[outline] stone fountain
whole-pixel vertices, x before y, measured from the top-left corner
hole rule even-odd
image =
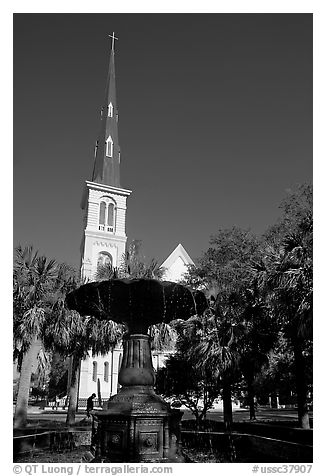
[[[176,283],[151,279],[113,279],[108,281],[88,283],[69,294],[66,299],[67,306],[83,315],[89,315],[99,319],[111,320],[125,325],[127,330],[123,342],[123,357],[118,379],[122,388],[118,393],[110,398],[106,408],[96,413],[98,422],[95,460],[101,462],[157,462],[178,461],[178,450],[172,443],[172,432],[176,433],[177,421],[182,415],[177,416],[175,411],[171,411],[170,406],[154,392],[155,375],[152,360],[148,327],[162,322],[167,323],[176,319],[187,319],[196,314],[202,314],[208,306],[203,292],[190,290],[186,287]]]

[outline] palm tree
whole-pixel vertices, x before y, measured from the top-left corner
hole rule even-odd
[[[270,313],[254,282],[251,287],[244,290],[242,294],[243,300],[243,312],[242,316],[244,325],[244,331],[241,339],[240,352],[240,367],[246,380],[247,386],[250,416],[250,420],[256,418],[254,394],[254,383],[257,376],[261,371],[263,367],[267,366],[269,361],[268,357],[277,340],[278,335],[276,323],[271,312]]]
[[[66,423],[71,426],[75,421],[75,416],[77,404],[78,392],[78,377],[80,370],[81,361],[88,355],[88,351],[90,348],[93,356],[99,354],[104,355],[114,348],[121,341],[123,334],[123,326],[109,320],[100,321],[89,317],[83,319],[81,316],[78,316],[79,321],[81,321],[84,328],[80,333],[80,328],[74,337],[73,341],[76,342],[76,337],[80,336],[78,351],[75,345],[74,350],[71,354],[72,360],[72,375],[69,398],[69,404]]]
[[[119,277],[118,276],[118,271],[117,269],[112,267],[113,266],[109,263],[105,263],[98,266],[97,270],[95,274],[95,281],[103,281],[111,279]]]
[[[78,378],[80,370],[81,361],[87,357],[90,349],[93,355],[100,354],[104,355],[112,349],[121,340],[123,332],[123,327],[109,320],[101,321],[88,316],[81,316],[78,312],[67,310],[64,300],[64,295],[62,298],[56,302],[52,320],[47,327],[46,336],[47,342],[55,350],[70,360],[70,376],[68,400],[69,401],[67,415],[66,423],[70,426],[75,423],[75,416],[77,407],[78,389]]]
[[[14,297],[13,301],[14,305],[14,355],[17,356],[20,364],[20,376],[14,420],[14,427],[20,427],[25,426],[27,422],[27,410],[31,376],[37,365],[37,357],[40,351],[42,344],[42,335],[47,316],[49,311],[48,304],[48,299],[53,291],[58,269],[57,263],[54,259],[48,260],[45,256],[40,256],[35,252],[31,246],[23,248],[19,245],[16,249],[14,265]]]
[[[198,357],[199,364],[210,365],[215,371],[216,377],[221,379],[223,392],[222,393],[224,422],[226,431],[231,431],[233,418],[232,411],[232,385],[237,379],[239,372],[240,353],[239,350],[239,341],[243,332],[243,327],[237,319],[231,304],[227,304],[220,301],[213,310],[213,314],[209,321],[210,325],[207,329],[201,340],[194,350]]]
[[[150,326],[149,330],[149,334],[151,338],[151,346],[152,350],[158,351],[162,351],[173,350],[175,347],[177,339],[177,333],[175,327],[172,322],[171,324],[162,323],[160,324]]]
[[[222,388],[223,411],[225,430],[228,436],[230,461],[234,461],[236,456],[231,432],[233,416],[232,413],[232,386],[239,374],[239,369],[240,355],[238,347],[238,342],[243,332],[243,328],[236,320],[236,307],[233,302],[234,296],[221,296],[202,318],[196,317],[192,318],[185,322],[182,326],[187,334],[187,339],[183,339],[184,341],[185,349],[179,348],[181,355],[186,355],[190,362],[202,373],[206,373],[215,379],[216,385]]]
[[[133,240],[130,244],[127,251],[123,254],[122,261],[118,271],[119,278],[149,278],[162,279],[164,273],[164,269],[160,268],[156,260],[152,258],[147,264],[143,254],[141,250],[142,244],[141,240]]]
[[[73,311],[68,310],[65,303],[66,294],[77,288],[81,283],[74,269],[68,265],[64,264],[59,266],[55,289],[56,293],[52,297],[51,317],[45,330],[44,339],[47,346],[57,352],[69,359],[68,402],[69,400],[66,423],[70,426],[74,424],[77,406],[78,392],[78,379],[81,362],[88,354],[90,348],[93,354],[99,353],[104,354],[110,350],[121,339],[122,333],[121,327],[111,321],[99,321],[88,316],[84,317]],[[111,278],[114,271],[110,268],[104,267],[100,271],[103,275],[103,279],[108,279],[108,271]]]
[[[307,402],[307,391],[305,350],[312,338],[312,306],[313,284],[312,247],[312,213],[306,213],[294,230],[285,235],[279,248],[268,247],[262,260],[256,266],[257,283],[269,299],[270,305],[278,318],[282,330],[293,350],[295,362],[298,411],[298,418],[301,428],[309,428],[309,420]]]
[[[113,267],[109,262],[102,265],[99,265],[95,274],[95,281],[100,281],[118,278],[129,278],[133,279],[144,278],[150,278],[161,279],[164,273],[164,269],[160,268],[157,261],[155,259],[151,259],[148,263],[145,262],[145,258],[141,252],[142,240],[133,240],[129,245],[127,251],[122,256],[121,265],[117,268]]]

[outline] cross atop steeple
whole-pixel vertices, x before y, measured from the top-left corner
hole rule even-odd
[[[117,40],[119,39],[114,35],[114,31],[113,34],[108,36],[111,38],[112,38],[112,43],[111,48],[113,52],[114,50],[114,42],[115,38]]]

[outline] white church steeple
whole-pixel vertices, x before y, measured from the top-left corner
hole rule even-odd
[[[125,250],[127,237],[125,228],[127,204],[127,197],[131,194],[130,190],[120,188],[120,148],[118,136],[118,114],[116,92],[115,63],[114,40],[118,39],[112,34],[112,44],[104,100],[101,111],[100,132],[96,143],[92,181],[86,181],[81,207],[84,211],[84,232],[81,247],[81,276],[93,280],[99,264],[110,262],[113,267],[118,267]]]

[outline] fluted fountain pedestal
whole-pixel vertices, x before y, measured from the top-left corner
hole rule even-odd
[[[142,334],[128,335],[124,340],[123,358],[119,376],[119,382],[122,386],[121,390],[108,401],[107,408],[94,414],[98,421],[97,434],[96,461],[109,462],[162,462],[170,460],[170,422],[172,414],[167,403],[154,392],[155,375],[152,363],[149,336]]]
[[[123,358],[118,380],[122,387],[118,394],[110,398],[107,407],[101,411],[94,413],[97,425],[95,461],[102,462],[182,462],[178,442],[178,427],[182,413],[171,410],[168,404],[154,392],[155,376],[152,361],[149,337],[146,333],[149,326],[162,322],[168,323],[176,319],[187,319],[196,314],[202,314],[207,307],[207,300],[201,291],[192,291],[186,287],[176,283],[151,279],[114,279],[106,281],[87,283],[66,296],[67,307],[87,316],[93,316],[98,319],[105,319],[124,324],[128,330],[128,334],[124,337]]]

